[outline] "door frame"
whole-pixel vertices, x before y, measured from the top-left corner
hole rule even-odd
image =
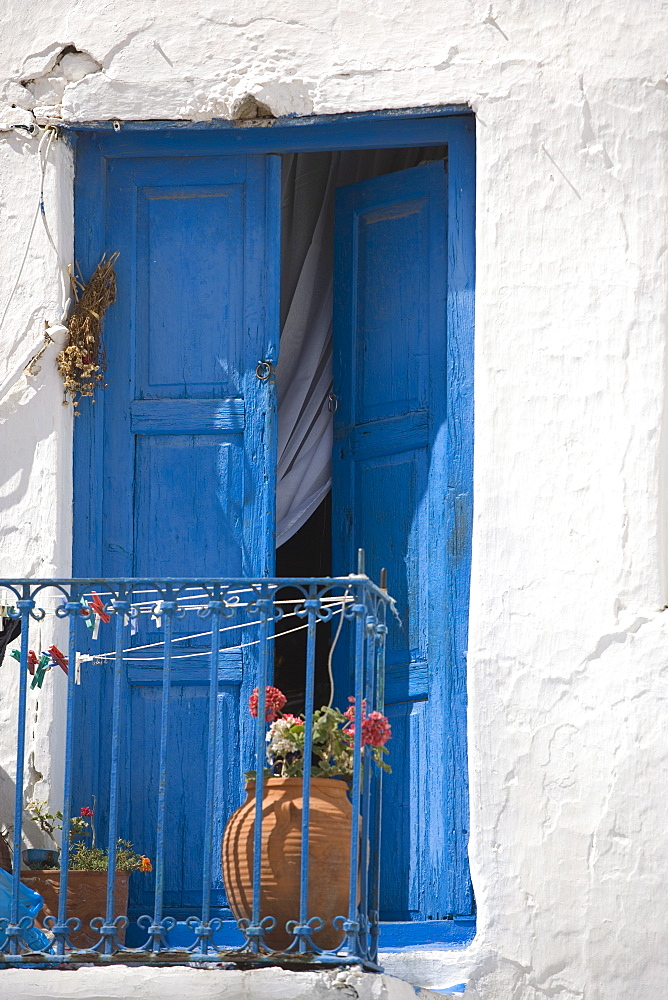
[[[475,241],[475,119],[469,109],[457,105],[275,120],[270,123],[218,121],[208,123],[162,122],[98,122],[65,124],[61,127],[75,151],[75,260],[84,276],[92,273],[104,250],[106,161],[117,158],[256,154],[448,145],[448,218],[457,222],[447,228],[448,285],[446,302],[448,347],[446,381],[448,426],[457,425],[457,451],[448,473],[446,495],[453,499],[452,511],[445,511],[448,543],[456,558],[451,583],[453,629],[450,639],[456,674],[453,683],[458,705],[453,746],[463,780],[455,790],[460,831],[466,840],[469,827],[466,715],[466,668],[473,503],[473,389]],[[86,576],[96,576],[101,570],[100,505],[95,471],[103,467],[104,392],[97,394],[95,407],[85,406],[75,424],[73,455],[73,575],[86,566]],[[456,920],[384,926],[383,948],[417,944],[462,944],[473,938],[475,918],[469,915]],[[463,856],[461,875],[468,878],[468,861]]]

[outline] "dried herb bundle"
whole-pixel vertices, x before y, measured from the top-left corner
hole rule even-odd
[[[85,396],[92,397],[96,386],[105,387],[104,380],[106,361],[101,337],[104,312],[116,300],[116,280],[114,266],[119,255],[117,251],[109,257],[103,256],[91,278],[86,285],[74,277],[72,282],[77,302],[67,325],[69,333],[68,343],[55,360],[64,382],[66,396],[72,399],[75,415],[78,415],[78,399]]]

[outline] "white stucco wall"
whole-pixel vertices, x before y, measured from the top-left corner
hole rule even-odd
[[[479,935],[466,957],[470,997],[482,1000],[657,1000],[666,996],[668,903],[663,882],[668,865],[667,742],[663,727],[668,681],[665,484],[668,11],[666,0],[497,0],[371,0],[360,2],[212,0],[197,12],[176,0],[17,4],[11,0],[0,39],[0,316],[31,228],[39,189],[38,140],[11,130],[11,124],[64,120],[225,117],[251,92],[278,114],[330,113],[462,102],[476,111],[478,155],[475,514],[469,657],[472,874],[479,908]],[[0,406],[0,499],[1,575],[64,573],[69,569],[71,420],[50,361],[36,379],[21,379]],[[0,333],[0,382],[62,308],[57,262],[38,220],[22,279]],[[46,179],[46,211],[64,261],[72,256],[71,161],[62,143],[53,142]],[[413,981],[440,987],[443,965],[414,956]],[[88,55],[68,57],[50,72],[68,44]]]
[[[75,970],[29,971],[9,969],[0,975],[0,1000],[99,1000],[196,1000],[319,1000],[442,1000],[451,1000],[447,995],[416,989],[390,976],[371,974],[349,969],[298,973],[277,969],[243,971],[235,970],[173,968],[136,968],[118,967],[106,969],[82,968]]]

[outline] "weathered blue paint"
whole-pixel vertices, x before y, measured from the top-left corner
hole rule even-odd
[[[447,602],[449,627],[435,658],[447,666],[434,676],[430,657],[393,658],[387,694],[395,719],[396,746],[412,726],[415,751],[430,737],[419,732],[428,692],[443,700],[443,739],[452,785],[450,801],[433,820],[428,788],[447,779],[428,770],[426,753],[418,753],[420,792],[433,831],[452,817],[447,849],[408,859],[389,830],[393,861],[412,873],[408,897],[387,915],[419,922],[420,914],[471,913],[466,844],[468,829],[465,736],[465,668],[471,521],[474,177],[473,123],[460,107],[312,119],[284,119],[262,128],[223,122],[204,127],[167,123],[131,123],[120,130],[71,131],[76,145],[76,257],[84,275],[91,273],[102,252],[119,249],[119,302],[109,311],[106,329],[110,385],[79,418],[75,438],[75,571],[80,572],[269,572],[273,553],[266,551],[274,487],[274,463],[266,461],[276,432],[272,384],[258,383],[253,373],[258,360],[275,360],[278,319],[278,269],[270,267],[279,232],[277,160],[264,154],[300,150],[448,145],[444,353],[434,359],[430,377],[445,400],[446,415],[437,407],[442,435],[434,437],[434,417],[419,407],[394,420],[392,446],[399,457],[421,441],[447,459],[430,463],[429,500],[444,507],[429,544],[445,547],[442,582],[427,600],[418,558],[408,579],[417,614],[428,616],[441,598]],[[250,691],[240,652],[219,652],[216,736],[217,815],[227,813],[239,798],[240,776],[255,738],[250,725],[239,721],[238,704]],[[159,724],[160,666],[126,663],[121,681],[123,737],[147,790],[154,791],[157,779],[151,737],[136,738]],[[102,671],[80,692],[87,736],[75,745],[75,786],[82,801],[108,785],[110,748],[102,736],[99,720],[112,710],[110,686]],[[174,741],[206,744],[211,735],[210,676],[199,658],[172,664]],[[247,308],[241,386],[213,331]],[[239,229],[240,202],[223,189],[240,184],[250,197],[252,225],[243,227],[244,259],[240,265],[237,244],[216,261],[212,242]],[[186,916],[200,898],[200,875],[165,887],[167,911]],[[168,804],[167,815],[185,817],[166,839],[192,838],[194,827],[188,817],[194,801],[188,777],[180,777],[182,792]],[[228,524],[239,525],[249,505],[236,502],[231,484],[252,484],[251,516],[240,536]],[[139,816],[144,808],[142,798],[121,782],[121,815]],[[218,503],[213,518],[202,515],[203,483],[210,482],[213,464]],[[417,488],[415,476],[402,480],[401,463],[387,462],[382,475],[397,478],[398,495]],[[219,884],[211,898],[212,912],[226,915]],[[244,282],[251,306],[241,299],[240,268],[258,277]],[[440,906],[424,904],[436,881],[448,886],[436,892]],[[405,813],[398,772],[394,780],[396,806]],[[151,830],[149,820],[130,831],[138,839]],[[231,772],[221,761],[240,759],[240,769]],[[197,532],[178,534],[183,524],[197,524]],[[222,826],[216,819],[212,842],[219,842]],[[222,557],[216,545],[222,536],[229,542]],[[380,416],[384,404],[372,376]],[[400,376],[397,368],[388,377],[394,389]],[[399,517],[394,539],[407,527]],[[168,778],[171,789],[179,786],[176,773]],[[129,496],[128,484],[136,481],[136,496]],[[202,349],[190,352],[194,335]],[[147,902],[135,896],[135,912]],[[416,457],[415,475],[425,473]],[[260,330],[273,333],[261,342]]]
[[[111,122],[63,124],[60,128],[75,141],[80,137],[86,139],[93,131],[105,156],[136,155],[139,141],[144,155],[214,155],[222,153],[262,153],[439,145],[451,139],[453,123],[473,121],[470,111],[462,106],[453,105],[443,107],[321,116],[289,117],[255,123],[215,120],[209,123],[163,122],[125,122],[119,131],[115,131]]]
[[[13,595],[27,631],[28,619],[43,620],[48,613],[67,620],[69,663],[64,755],[54,764],[64,767],[63,831],[57,916],[44,920],[54,940],[33,931],[35,915],[22,906],[18,864],[12,882],[19,887],[19,905],[0,919],[0,965],[73,965],[95,961],[177,964],[215,960],[251,964],[287,964],[315,959],[326,965],[357,964],[377,971],[377,913],[369,907],[369,884],[375,877],[379,839],[367,820],[374,807],[368,773],[371,764],[357,725],[353,754],[353,809],[350,826],[351,908],[347,916],[311,911],[308,895],[308,821],[303,827],[299,909],[285,927],[292,940],[283,953],[269,951],[264,936],[276,923],[275,915],[262,909],[261,893],[262,793],[256,797],[252,916],[236,920],[236,940],[221,940],[222,922],[210,916],[211,884],[214,863],[218,865],[218,841],[214,838],[217,782],[216,707],[222,619],[257,637],[258,653],[249,681],[260,690],[256,723],[256,755],[251,761],[260,791],[263,783],[267,726],[265,719],[266,683],[270,678],[272,624],[283,615],[286,603],[298,619],[306,618],[311,638],[307,685],[311,692],[308,715],[304,719],[306,759],[310,762],[315,656],[315,626],[332,618],[335,603],[355,636],[356,654],[352,682],[360,700],[365,684],[370,692],[381,690],[386,611],[391,598],[364,576],[350,578],[271,579],[266,576],[220,579],[106,579],[0,580],[3,593]],[[141,607],[143,617],[160,610],[165,636],[152,654],[161,664],[159,747],[157,762],[158,779],[152,786],[141,780],[144,822],[151,816],[154,869],[152,913],[139,916],[136,929],[144,929],[144,940],[120,940],[127,916],[115,910],[116,848],[123,817],[119,816],[119,777],[142,772],[127,753],[122,730],[122,665],[143,651],[132,646],[131,617]],[[100,728],[111,747],[111,773],[96,813],[97,836],[102,836],[101,819],[108,816],[108,874],[105,911],[94,916],[85,931],[94,931],[91,947],[82,954],[71,939],[80,926],[68,895],[68,860],[80,835],[69,838],[71,819],[76,809],[72,784],[73,734],[82,728],[81,705],[76,697],[80,672],[98,671],[114,666],[113,712],[100,719]],[[212,621],[210,649],[204,653],[210,674],[205,806],[192,816],[195,837],[181,846],[191,854],[173,874],[169,869],[168,803],[171,786],[193,788],[202,759],[199,743],[177,744],[171,719],[184,714],[171,682],[171,662],[179,656],[175,627],[183,621]],[[201,892],[186,923],[192,937],[185,951],[173,952],[182,939],[169,937],[177,922],[166,911],[169,874],[184,878],[186,860],[199,870]],[[102,598],[114,649],[94,657],[83,655],[88,638],[81,615],[88,614],[94,594]],[[26,697],[19,700],[16,724],[17,788],[24,793],[21,769],[27,713]],[[324,917],[340,931],[338,947],[323,952],[312,940],[312,933],[322,927]],[[24,695],[28,672],[28,647],[24,640],[18,660]],[[20,832],[24,795],[15,799],[14,825]],[[183,772],[171,773],[168,764],[175,757]],[[308,800],[310,783],[308,767],[303,791]],[[147,838],[135,846],[146,852]]]
[[[334,569],[349,563],[357,545],[366,548],[368,572],[377,576],[384,565],[403,625],[388,642],[385,705],[393,726],[392,775],[385,777],[380,909],[383,920],[430,921],[473,912],[467,858],[468,822],[465,727],[465,674],[472,493],[472,147],[462,122],[450,135],[448,162],[436,162],[338,189],[335,218],[334,390],[338,396],[333,471]],[[339,659],[338,691],[348,686],[343,654]]]
[[[278,157],[104,158],[93,140],[78,143],[77,202],[84,214],[77,228],[77,257],[85,275],[104,250],[119,249],[117,301],[107,316],[105,332],[110,383],[94,407],[82,407],[75,441],[75,566],[78,572],[112,574],[265,575],[274,569],[275,383],[254,377],[258,360],[276,361],[278,350],[278,260],[280,255],[279,164]],[[211,729],[208,675],[197,658],[177,661],[166,691],[166,673],[150,665],[127,664],[122,680],[122,754],[136,761],[137,771],[120,779],[122,835],[157,852],[155,888],[165,879],[163,900],[169,912],[189,916],[200,891],[201,873],[194,852],[207,793],[203,772]],[[241,669],[219,680],[216,726],[218,782],[214,839],[221,838],[223,819],[238,803],[252,743],[241,731],[250,727],[238,706],[250,694]],[[82,804],[107,783],[111,748],[100,741],[97,719],[112,708],[111,680],[104,675],[88,679],[81,696],[94,733],[91,748],[88,725],[79,735],[75,757],[76,791]],[[145,815],[144,795],[155,787],[164,789],[156,844],[153,817]],[[133,888],[133,912],[147,911],[150,893],[146,880]],[[202,760],[191,779],[180,773],[179,748],[188,747],[189,759]],[[168,614],[162,626],[134,637],[138,645],[161,638],[169,626]],[[225,913],[220,873],[215,871],[212,904]],[[161,743],[168,702],[172,753]],[[184,647],[196,653],[207,647],[206,640],[194,640]],[[174,637],[184,634],[174,622]]]
[[[474,916],[469,916],[443,920],[405,922],[399,921],[386,921],[381,923],[381,952],[399,950],[431,949],[444,946],[461,949],[473,941],[476,929],[476,921]]]

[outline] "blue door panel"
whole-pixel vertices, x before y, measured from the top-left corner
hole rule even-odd
[[[208,706],[207,687],[175,682],[171,690],[170,752],[167,772],[166,841],[169,845],[169,863],[165,868],[165,906],[170,914],[184,918],[198,911],[201,900],[201,847],[202,819],[201,806],[204,801],[206,766],[193,752],[205,745],[208,727]],[[218,699],[218,749],[219,771],[216,777],[215,843],[221,843],[224,820],[239,804],[239,788],[237,774],[228,764],[239,757],[239,686],[220,685]],[[133,835],[147,855],[154,856],[157,793],[158,789],[158,763],[155,755],[144,753],[140,759],[135,759],[132,776],[125,775],[125,791],[133,819]],[[129,698],[129,729],[134,732],[155,732],[160,725],[161,679],[156,679],[156,683],[132,685]],[[152,911],[154,885],[153,876],[132,879],[130,909],[134,916]],[[226,902],[219,865],[214,867],[212,901],[225,916]]]
[[[423,263],[428,234],[428,204],[425,199],[382,204],[382,198],[374,199],[373,208],[358,208],[352,238],[359,283],[356,304],[358,330],[364,330],[364,336],[358,339],[355,372],[355,418],[360,424],[419,411],[427,405],[429,358],[429,297]],[[401,266],[401,280],[388,281],[388,268]],[[397,180],[386,185],[393,198]]]
[[[223,577],[240,575],[244,559],[244,501],[251,499],[241,491],[245,478],[243,435],[230,436],[227,440],[219,435],[163,435],[137,435],[135,469],[135,575]],[[166,525],[169,531],[169,545],[163,544]]]
[[[221,538],[219,549],[242,550],[243,573],[268,573],[273,567],[273,500],[266,504],[261,495],[274,480],[273,462],[264,446],[275,431],[275,387],[254,378],[258,359],[277,359],[278,274],[275,253],[279,224],[267,222],[268,206],[275,207],[279,165],[274,157],[159,158],[111,160],[108,170],[107,246],[121,250],[117,266],[119,297],[107,320],[106,337],[110,379],[102,401],[105,409],[104,448],[111,460],[104,463],[105,537],[101,540],[104,569],[108,575],[135,575],[156,556],[155,545],[138,546],[136,501],[115,502],[115,495],[133,483],[140,493],[152,475],[151,461],[143,468],[147,447],[135,448],[135,407],[153,400],[161,404],[159,433],[181,435],[201,423],[201,405],[245,408],[243,435],[239,445],[244,451],[243,540],[233,532]],[[159,486],[165,493],[178,483],[199,485],[198,525],[231,518],[230,504],[240,502],[237,486],[233,497],[227,488],[225,460],[216,476],[209,443],[201,443],[210,455],[203,457],[192,447],[184,463],[175,464],[173,481],[160,479]],[[229,560],[221,550],[217,560],[204,536],[202,546],[212,570]],[[181,573],[205,574],[195,566],[200,554],[195,546]],[[214,475],[202,481],[202,467],[208,463]],[[171,530],[174,519],[162,519],[162,531]],[[169,403],[178,400],[171,425]]]
[[[421,502],[427,491],[428,473],[428,453],[425,447],[397,451],[389,455],[383,454],[375,458],[355,461],[354,531],[368,543],[365,548],[369,567],[383,566],[392,571],[391,590],[402,626],[390,629],[386,649],[386,684],[393,685],[397,671],[425,663],[427,659],[428,624],[426,612],[427,592],[421,585],[420,573],[427,559],[429,542],[425,520],[419,516]],[[373,503],[366,502],[371,497],[375,498]],[[382,498],[379,504],[374,501],[378,497]]]
[[[146,188],[139,191],[138,222],[141,244],[137,291],[137,311],[144,333],[137,345],[137,396],[143,398],[235,396],[241,392],[239,377],[244,355],[244,243],[244,184],[237,183],[224,186]],[[199,336],[198,331],[206,331],[206,337]]]
[[[451,521],[470,508],[470,483],[461,491],[447,488],[460,437],[452,425],[470,414],[450,415],[447,405],[459,373],[449,366],[449,326],[454,323],[449,286],[453,226],[448,170],[445,162],[435,162],[338,189],[335,212],[334,347],[334,388],[338,398],[333,465],[334,572],[345,572],[359,546],[366,550],[366,571],[375,579],[384,566],[402,626],[389,629],[387,657],[386,710],[394,729],[389,749],[392,774],[385,777],[382,833],[381,920],[424,921],[471,913],[473,905],[467,871],[467,817],[463,696],[464,650],[455,626],[466,618],[467,595],[453,587],[459,568],[453,555]],[[338,667],[338,689],[342,694],[349,684],[342,652]],[[463,528],[461,556],[466,559],[467,526]]]
[[[80,419],[77,448],[94,455],[89,483],[101,522],[96,547],[78,552],[78,575],[210,577],[271,574],[274,562],[274,480],[276,416],[275,384],[256,379],[258,360],[277,360],[278,330],[280,164],[274,156],[128,157],[104,160],[100,252],[121,251],[116,268],[118,295],[105,326],[109,386]],[[197,912],[201,895],[201,849],[207,751],[208,661],[209,635],[178,642],[170,696],[166,871],[166,911],[182,917]],[[125,808],[122,835],[150,857],[154,849],[162,672],[154,657],[161,647],[133,653],[130,648],[161,642],[164,635],[154,620],[142,615],[138,634],[127,639],[121,786]],[[216,837],[241,796],[243,771],[250,766],[240,707],[252,689],[255,648],[222,655],[219,675],[216,801]],[[108,781],[109,737],[104,721],[110,714],[110,674],[103,669],[86,673],[80,696],[83,719],[96,721],[91,748],[89,731],[81,731],[77,796],[83,804],[98,795],[100,832],[104,829]],[[132,881],[131,912],[134,917],[150,908],[152,878]],[[193,612],[175,623],[175,638],[206,632],[207,625]],[[214,901],[224,915],[225,901],[218,870],[214,865]],[[226,632],[220,644],[232,646],[245,638],[237,632]]]

